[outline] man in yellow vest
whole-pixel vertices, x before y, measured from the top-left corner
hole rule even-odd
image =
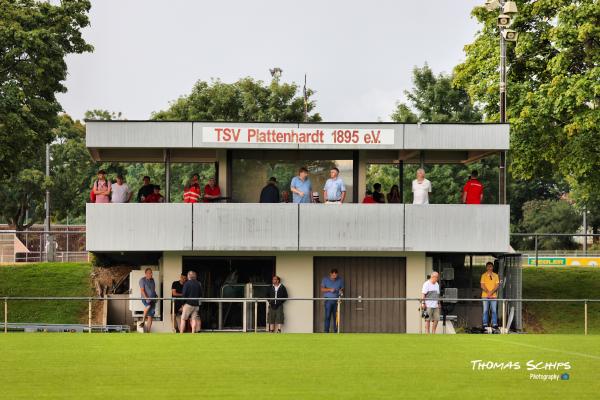
[[[495,265],[491,262],[486,262],[486,272],[481,275],[480,284],[482,290],[483,316],[483,326],[485,329],[488,325],[489,317],[489,310],[491,307],[492,319],[492,328],[498,328],[497,313],[497,294],[500,284],[499,276],[493,271]]]

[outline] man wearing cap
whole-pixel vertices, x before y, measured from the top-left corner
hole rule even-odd
[[[150,183],[150,177],[148,176],[144,176],[143,179],[143,186],[138,190],[137,197],[137,202],[141,203],[144,202],[146,196],[147,196],[153,193],[154,189],[154,185]]]
[[[280,203],[280,195],[279,190],[277,186],[277,181],[275,177],[271,177],[268,181],[266,186],[262,189],[259,202],[262,203]]]
[[[330,169],[330,179],[327,180],[324,187],[323,192],[325,203],[335,203],[340,204],[344,202],[346,195],[346,188],[343,181],[339,176],[339,170],[336,166]]]

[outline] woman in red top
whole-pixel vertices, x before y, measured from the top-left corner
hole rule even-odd
[[[198,174],[194,174],[189,185],[184,188],[184,192],[183,196],[184,200],[184,203],[196,203],[200,201],[201,195],[201,191],[200,186],[198,182],[199,178]]]

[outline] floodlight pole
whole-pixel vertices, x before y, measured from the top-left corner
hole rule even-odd
[[[506,41],[503,34],[505,27],[500,27],[500,82],[499,86],[500,98],[500,123],[502,124],[506,123],[506,91],[507,87],[506,74]],[[506,181],[506,152],[502,151],[500,154],[499,177],[499,204],[507,204]],[[501,10],[505,4],[505,0],[500,0]]]
[[[46,234],[44,235],[45,239],[45,243],[46,261],[53,261],[54,249],[50,249],[51,245],[54,245],[50,241],[50,232],[51,228],[50,215],[50,191],[47,186],[45,196],[45,226]],[[45,150],[45,173],[47,180],[50,176],[50,144],[48,143]],[[40,257],[41,259],[42,249],[40,249]],[[49,260],[49,253],[51,256]]]

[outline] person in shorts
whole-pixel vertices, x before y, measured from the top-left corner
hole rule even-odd
[[[195,271],[189,271],[187,275],[188,279],[183,286],[182,299],[184,299],[184,303],[182,311],[180,326],[180,333],[184,333],[185,331],[187,321],[190,320],[191,326],[191,332],[195,333],[199,331],[201,326],[201,321],[199,311],[200,301],[197,299],[202,296],[202,288],[200,283],[197,279],[197,275]]]
[[[155,282],[153,278],[153,273],[151,268],[145,268],[145,276],[140,279],[139,282],[140,291],[144,308],[142,320],[139,326],[145,333],[149,333],[151,330],[153,319],[155,313],[157,293],[155,287]]]
[[[423,285],[422,289],[421,302],[422,308],[425,314],[425,326],[427,334],[436,332],[437,326],[440,319],[440,301],[439,303],[440,290],[438,280],[439,280],[439,276],[438,272],[433,272],[428,280]]]
[[[284,316],[283,305],[286,298],[288,298],[287,290],[285,286],[281,284],[281,280],[279,276],[273,276],[272,280],[272,284],[269,289],[268,296],[269,308],[267,316],[267,320],[269,327],[269,332],[274,333],[281,333],[284,322]]]

